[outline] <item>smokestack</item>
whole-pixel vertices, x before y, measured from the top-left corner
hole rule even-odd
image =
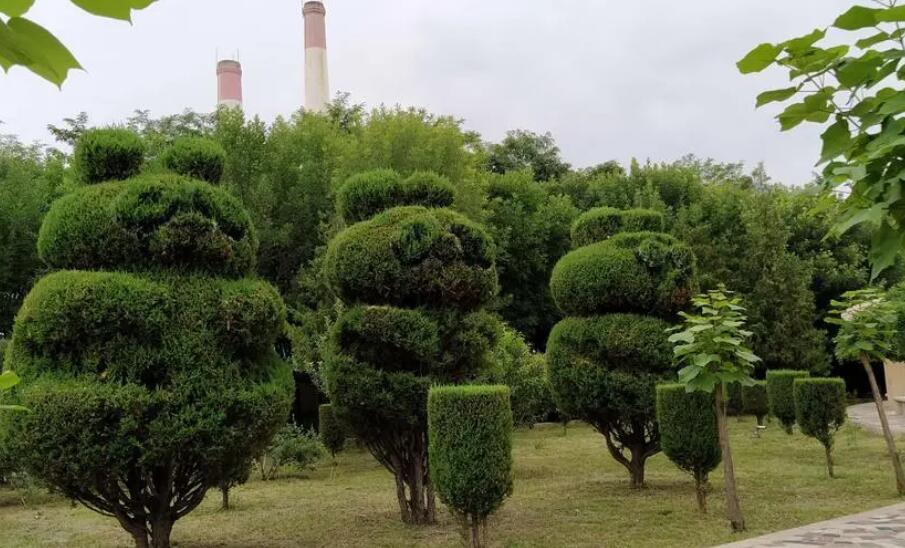
[[[237,107],[242,108],[242,72],[241,65],[238,61],[232,60],[220,60],[217,65],[218,99],[218,106]]]
[[[325,19],[326,11],[323,3],[319,1],[306,1],[303,6],[303,12],[305,23],[305,106],[306,110],[316,112],[324,112],[330,99],[328,80]]]

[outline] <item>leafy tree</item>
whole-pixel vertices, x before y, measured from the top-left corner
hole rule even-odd
[[[828,476],[833,479],[834,475],[832,452],[835,432],[845,423],[846,415],[847,397],[845,383],[841,378],[823,378],[817,379],[801,378],[794,381],[794,393],[796,420],[800,426],[802,433],[816,439],[824,446]]]
[[[736,64],[743,74],[760,72],[772,66],[788,69],[791,86],[761,93],[757,98],[757,106],[778,102],[791,102],[778,117],[782,131],[790,130],[805,122],[828,125],[822,135],[823,146],[819,162],[824,165],[823,175],[829,186],[849,185],[849,190],[836,226],[838,233],[858,224],[869,223],[874,228],[870,255],[874,277],[894,263],[905,242],[905,200],[898,191],[898,174],[901,169],[902,137],[905,127],[901,68],[905,43],[902,39],[901,25],[905,20],[905,8],[895,0],[877,0],[874,7],[855,5],[837,18],[830,28],[819,28],[806,35],[775,44],[761,43]],[[840,36],[839,31],[860,33],[868,30],[872,33],[859,39],[849,38],[835,44],[821,45],[830,30],[831,37]]]
[[[758,428],[764,426],[764,419],[769,413],[769,402],[766,381],[756,381],[752,384],[747,386],[742,386],[742,413],[755,416]],[[759,436],[759,430],[756,430],[757,435]]]
[[[12,66],[22,66],[59,87],[65,81],[70,70],[83,68],[66,47],[48,30],[24,16],[34,4],[35,0],[2,0],[0,4],[0,11],[7,19],[0,18],[0,66],[6,73]],[[116,2],[93,0],[71,0],[73,4],[94,15],[130,21],[133,10],[141,10],[152,4],[155,0],[123,0]]]
[[[873,360],[882,361],[896,352],[894,346],[897,334],[898,310],[883,291],[872,288],[848,292],[838,301],[833,301],[833,315],[826,320],[839,326],[839,330],[834,340],[836,344],[836,353],[839,358],[857,360],[861,363],[867,375],[895,475],[897,491],[901,495],[905,494],[905,475],[885,411],[882,397],[871,364]]]
[[[572,166],[562,160],[559,147],[555,143],[553,136],[549,133],[539,134],[526,130],[510,130],[499,144],[493,144],[488,147],[487,169],[494,173],[502,174],[514,171],[530,170],[535,180],[543,182],[554,180],[568,172]],[[615,171],[608,167],[605,171]]]
[[[683,366],[679,373],[679,381],[690,392],[697,391],[713,393],[723,465],[727,512],[733,531],[744,531],[745,523],[738,497],[728,429],[725,386],[730,383],[739,383],[745,386],[753,383],[751,375],[759,358],[745,346],[745,341],[752,333],[743,329],[746,319],[740,299],[732,295],[723,285],[693,298],[692,303],[696,311],[692,313],[680,312],[680,316],[684,318],[684,325],[670,329],[673,333],[668,340],[675,345],[674,352],[676,364]]]
[[[342,424],[335,415],[331,404],[322,404],[319,408],[319,436],[322,443],[334,459],[337,453],[344,448],[346,440],[346,432]]]
[[[174,175],[150,175],[85,186],[56,201],[44,220],[38,242],[39,255],[54,271],[40,280],[29,293],[17,317],[3,369],[17,372],[24,380],[15,397],[31,412],[12,415],[0,430],[0,443],[32,474],[70,498],[103,515],[115,517],[139,547],[168,547],[173,524],[201,504],[207,490],[237,476],[286,419],[292,394],[291,370],[274,353],[274,343],[285,322],[285,308],[277,292],[268,283],[252,278],[257,241],[252,224],[238,201],[220,188]],[[126,162],[117,170],[88,165],[87,172],[118,175],[133,168]],[[98,150],[87,161],[111,157]]]

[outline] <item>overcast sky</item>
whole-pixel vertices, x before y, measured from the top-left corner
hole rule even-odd
[[[828,24],[852,2],[848,0],[551,0],[391,0],[326,0],[329,67],[332,91],[349,91],[356,102],[413,105],[458,117],[488,140],[499,140],[509,128],[552,132],[568,161],[580,167],[612,159],[674,160],[687,152],[724,161],[764,162],[773,178],[795,185],[808,181],[820,148],[816,127],[781,134],[773,118],[776,110],[753,110],[757,92],[784,84],[782,73],[742,77],[733,64],[758,42],[783,40]],[[238,52],[243,66],[246,111],[268,119],[293,112],[303,103],[303,25],[300,0],[161,0],[135,16],[134,25],[87,15],[63,0],[38,0],[29,15],[58,35],[87,69],[72,74],[61,91],[18,67],[0,78],[0,133],[15,133],[25,140],[51,140],[44,126],[85,110],[96,125],[124,120],[135,108],[150,109],[155,116],[191,109],[207,112],[215,102],[215,60]]]

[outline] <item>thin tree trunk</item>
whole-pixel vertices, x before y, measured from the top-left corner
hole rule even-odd
[[[481,537],[481,533],[480,520],[475,516],[471,516],[470,520],[471,540],[471,548],[479,548],[482,546]]]
[[[707,510],[706,495],[707,497],[707,473],[703,473],[699,471],[695,471],[694,476],[696,493],[696,497],[698,509],[701,513],[706,514]]]
[[[229,510],[230,508],[229,494],[230,488],[227,486],[221,486],[220,490],[221,490],[222,499],[221,508],[223,510]]]
[[[828,476],[830,478],[834,478],[834,470],[833,466],[834,466],[832,455],[832,444],[826,444],[825,447],[826,460]]]
[[[718,426],[719,440],[724,468],[724,480],[727,511],[727,516],[734,532],[745,531],[745,524],[738,496],[730,444],[723,383],[718,383],[715,388],[715,401],[716,411]]]
[[[893,468],[895,475],[897,491],[899,495],[905,495],[905,476],[891,430],[890,430],[882,399],[870,362],[869,357],[863,353],[860,356],[860,360],[867,374],[878,413],[889,454],[892,461]]]

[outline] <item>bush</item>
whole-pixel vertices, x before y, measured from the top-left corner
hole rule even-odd
[[[428,427],[431,476],[441,500],[470,525],[472,533],[472,546],[480,545],[480,531],[489,515],[496,511],[512,492],[513,482],[511,446],[512,417],[509,399],[509,389],[504,386],[445,386],[431,388],[428,399]]]
[[[455,195],[453,186],[446,178],[430,172],[415,172],[404,180],[394,170],[374,170],[353,175],[337,191],[337,204],[338,210],[348,224],[355,223],[365,220],[394,207],[417,205],[432,208],[450,207],[453,203]]]
[[[293,466],[300,470],[306,470],[313,469],[316,463],[326,455],[326,450],[315,432],[292,424],[286,424],[276,434],[269,445],[257,459],[262,481],[273,480],[281,468],[287,466]]]
[[[708,475],[721,461],[721,454],[713,394],[702,392],[686,392],[685,386],[680,384],[663,384],[656,387],[656,405],[662,450],[677,467],[693,475],[695,482],[698,506],[701,511],[706,511],[706,498]]]
[[[744,414],[755,416],[757,421],[757,426],[763,426],[763,420],[769,413],[769,404],[766,381],[756,381],[753,385],[747,386],[743,386],[741,395],[742,399],[742,410]]]
[[[218,142],[211,139],[199,137],[182,137],[177,139],[161,153],[161,163],[167,169],[181,175],[214,184],[219,183],[223,174],[226,158],[226,151]]]
[[[621,210],[610,207],[598,207],[590,210],[582,214],[572,225],[571,234],[573,245],[577,248],[605,240],[618,233],[627,232],[664,232],[664,220],[662,214],[655,211],[643,209]]]
[[[109,128],[88,130],[78,139],[73,152],[73,166],[84,182],[91,184],[111,180],[123,180],[137,175],[143,162],[146,146],[137,133],[126,129]]]
[[[767,391],[770,413],[779,420],[786,432],[790,434],[795,423],[795,404],[793,386],[795,379],[809,377],[810,372],[799,370],[768,370],[766,378]]]
[[[834,478],[832,452],[835,432],[843,425],[846,419],[846,410],[847,400],[845,382],[839,378],[796,378],[793,382],[794,399],[796,419],[803,434],[816,439],[825,447],[828,476]]]
[[[334,458],[336,454],[343,449],[346,441],[346,433],[342,424],[335,415],[331,404],[323,404],[319,406],[319,434],[321,442]]]
[[[569,253],[558,262],[553,271],[550,282],[553,298],[564,313],[574,316],[587,316],[604,313],[633,312],[670,318],[686,306],[696,290],[694,259],[689,248],[668,235],[652,233],[624,233],[602,242],[583,247]]]

